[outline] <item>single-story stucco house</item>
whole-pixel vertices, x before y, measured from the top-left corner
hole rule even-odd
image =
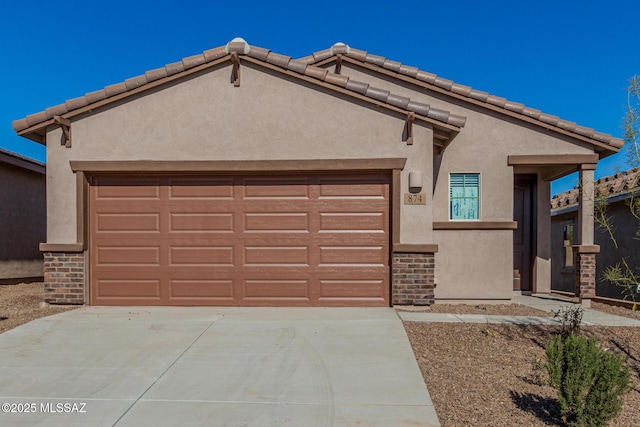
[[[24,281],[42,280],[43,274],[43,259],[38,246],[46,237],[46,184],[45,179],[46,169],[44,164],[37,161],[0,148],[0,283],[16,283]]]
[[[607,267],[622,263],[623,257],[632,268],[640,268],[640,242],[638,235],[640,223],[633,213],[629,204],[631,198],[640,197],[640,169],[631,169],[595,180],[596,200],[600,203],[606,203],[606,215],[611,219],[613,226],[612,231],[616,241],[617,247],[607,230],[596,223],[595,228],[595,242],[600,248],[600,252],[596,254],[596,286],[595,295],[599,297],[617,299],[629,298],[621,288],[604,279],[603,273]],[[578,215],[579,185],[574,188],[554,196],[551,201],[552,271],[552,290],[575,294],[575,262],[571,247],[575,239]]]
[[[547,292],[551,291],[550,181],[579,170],[586,185],[580,208],[581,227],[576,243],[581,295],[587,299],[593,287],[594,257],[591,186],[597,160],[619,151],[624,142],[610,136],[341,43],[296,60],[235,38],[229,43],[60,104],[12,123],[18,134],[47,146],[48,236],[41,246],[45,259],[45,282],[49,302],[103,305],[193,305],[382,306],[471,300],[506,301],[516,292]]]

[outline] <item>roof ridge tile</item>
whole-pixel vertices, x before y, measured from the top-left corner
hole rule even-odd
[[[291,57],[270,51],[267,55],[266,62],[286,69],[289,62],[290,60],[291,62]],[[318,68],[320,67],[315,67]]]

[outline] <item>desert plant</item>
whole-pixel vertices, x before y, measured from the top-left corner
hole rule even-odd
[[[549,371],[546,362],[542,359],[538,357],[534,357],[531,361],[532,369],[532,375],[531,382],[536,385],[540,386],[544,386],[551,385],[549,375]]]
[[[568,425],[575,427],[599,427],[616,417],[622,407],[622,396],[631,389],[631,375],[623,357],[616,353],[600,349],[595,338],[589,339],[581,335],[570,335],[564,338],[560,335],[551,335],[546,345],[547,367],[551,385],[558,390],[559,401],[562,415]]]
[[[554,318],[560,319],[561,325],[561,337],[564,339],[579,332],[584,311],[580,305],[573,305],[571,306],[561,306],[556,312],[552,311],[554,314]]]

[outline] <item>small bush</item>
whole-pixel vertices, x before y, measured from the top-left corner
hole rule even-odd
[[[561,334],[563,339],[566,339],[568,336],[573,335],[579,332],[584,311],[578,304],[573,306],[563,306],[556,312],[554,312],[554,318],[559,318],[561,323]]]
[[[599,427],[616,417],[622,407],[622,396],[631,389],[630,381],[631,376],[622,356],[612,352],[604,351],[599,348],[595,339],[589,339],[580,335],[570,335],[565,338],[558,335],[552,335],[546,345],[547,367],[551,385],[558,390],[561,411],[567,425],[577,427]]]

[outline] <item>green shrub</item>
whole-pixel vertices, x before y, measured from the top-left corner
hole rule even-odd
[[[565,338],[559,335],[552,335],[549,339],[546,347],[547,365],[551,385],[558,390],[559,400],[562,415],[569,426],[582,427],[586,426],[593,427],[603,426],[610,420],[616,417],[622,407],[622,396],[631,389],[630,381],[631,376],[622,356],[618,354],[599,349],[596,339],[589,339],[580,335],[570,335]]]

